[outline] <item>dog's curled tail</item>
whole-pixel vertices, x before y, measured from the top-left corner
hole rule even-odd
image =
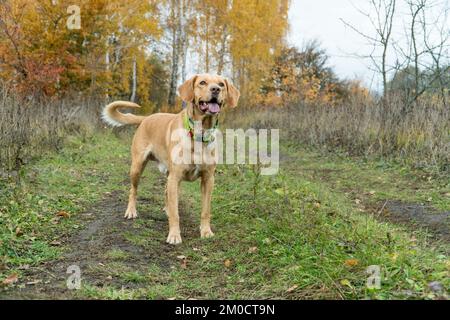
[[[123,101],[116,101],[106,106],[103,110],[102,117],[105,122],[112,126],[121,126],[127,124],[131,124],[138,125],[147,117],[143,116],[140,116],[129,113],[125,114],[118,111],[119,108],[140,108],[139,105],[131,102]]]

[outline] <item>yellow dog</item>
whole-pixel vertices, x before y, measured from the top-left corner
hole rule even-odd
[[[106,106],[103,112],[103,120],[114,126],[119,126],[125,124],[134,124],[139,126],[134,136],[131,150],[132,162],[130,173],[131,183],[128,206],[124,218],[133,219],[137,217],[136,202],[138,184],[142,172],[149,160],[158,162],[160,170],[167,173],[166,202],[166,210],[169,222],[169,231],[167,242],[174,245],[182,242],[179,223],[178,204],[178,194],[181,181],[194,181],[201,177],[202,206],[200,230],[201,237],[206,238],[214,236],[210,226],[211,208],[211,197],[214,184],[214,176],[216,164],[209,164],[179,163],[174,161],[172,152],[177,143],[172,138],[173,132],[180,129],[185,129],[191,138],[199,139],[204,143],[210,142],[210,137],[201,133],[199,138],[194,132],[193,123],[201,122],[204,134],[217,126],[219,113],[225,105],[233,108],[237,106],[240,93],[229,80],[217,75],[201,74],[195,76],[179,87],[179,94],[183,101],[187,103],[187,107],[178,114],[154,114],[147,117],[120,113],[117,109],[124,107],[139,108],[139,105],[129,102],[117,101]],[[190,151],[194,153],[194,147]]]

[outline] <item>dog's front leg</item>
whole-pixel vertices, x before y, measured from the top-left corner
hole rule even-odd
[[[166,204],[169,223],[169,234],[167,238],[167,243],[174,245],[179,244],[182,242],[180,231],[179,221],[178,204],[178,191],[180,183],[180,179],[174,174],[169,174],[167,184],[167,202]]]
[[[212,233],[210,224],[211,214],[211,198],[214,185],[214,172],[205,172],[202,176],[201,184],[202,200],[202,206],[201,219],[200,232],[202,238],[208,238],[214,236],[213,231]]]

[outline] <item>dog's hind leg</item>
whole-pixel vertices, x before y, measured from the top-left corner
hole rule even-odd
[[[168,215],[168,185],[166,182],[165,191],[165,208],[164,206],[163,210],[165,213],[167,217]]]
[[[125,214],[125,218],[129,219],[133,219],[137,218],[136,202],[138,185],[142,172],[146,165],[148,161],[147,159],[143,159],[139,158],[140,159],[133,158],[131,167],[130,172],[131,187],[129,197],[128,206]]]

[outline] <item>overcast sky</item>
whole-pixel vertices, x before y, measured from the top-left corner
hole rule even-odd
[[[340,17],[363,32],[370,33],[373,32],[366,19],[354,6],[366,12],[370,12],[370,7],[367,0],[291,0],[291,5],[289,16],[291,28],[289,38],[289,43],[301,48],[305,41],[316,39],[320,41],[330,56],[330,64],[341,78],[357,78],[363,80],[365,84],[376,90],[379,86],[379,77],[374,77],[374,73],[368,69],[370,62],[355,58],[352,54],[368,54],[372,49],[363,38],[354,31],[344,25]],[[408,10],[404,0],[399,0],[397,11],[399,15],[395,22],[396,27],[394,36],[400,40],[404,25],[407,21]],[[439,5],[428,13],[435,16],[449,6],[449,0],[439,1]],[[390,59],[392,63],[397,59],[391,52]]]

